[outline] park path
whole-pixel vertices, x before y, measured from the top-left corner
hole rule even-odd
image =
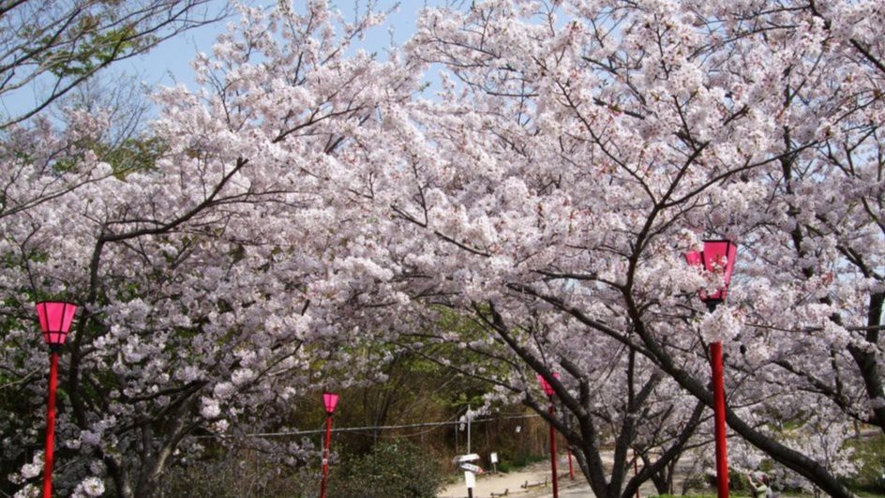
[[[505,473],[489,473],[477,475],[476,484],[473,490],[473,498],[496,498],[500,497],[515,498],[543,498],[552,497],[552,485],[549,463],[544,462],[534,464],[515,472]],[[574,482],[568,478],[568,462],[565,457],[558,462],[559,470],[566,472],[560,474],[559,489],[560,498],[592,497],[593,495],[586,482],[580,474],[576,473]],[[462,476],[458,481],[446,487],[438,494],[436,498],[464,498],[468,496],[465,482]]]
[[[514,472],[508,473],[489,473],[478,475],[476,479],[476,485],[473,490],[473,498],[552,498],[552,486],[549,462],[540,462]],[[575,480],[570,480],[568,474],[568,460],[564,455],[557,463],[560,472],[559,489],[559,498],[590,498],[594,497],[589,485],[580,473],[575,463]],[[457,482],[449,485],[437,494],[437,498],[467,498],[468,495],[464,479],[462,476]],[[655,496],[657,493],[651,483],[647,483],[640,488],[640,497]]]

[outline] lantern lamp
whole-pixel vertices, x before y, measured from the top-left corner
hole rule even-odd
[[[736,243],[726,240],[706,240],[703,251],[692,251],[685,255],[687,261],[690,266],[702,266],[705,271],[722,275],[724,280],[724,286],[713,293],[709,293],[705,290],[699,290],[699,296],[702,301],[712,306],[725,301],[733,270],[737,249]]]
[[[337,406],[339,399],[339,395],[334,393],[323,392],[323,403],[327,415],[326,426],[326,431],[323,451],[322,468],[322,478],[321,483],[320,498],[326,498],[327,480],[329,465],[329,459],[331,439],[332,423],[332,416]]]
[[[710,344],[710,356],[712,375],[715,450],[717,483],[717,498],[728,498],[729,494],[726,428],[726,406],[724,384],[724,372],[722,346],[721,341],[715,341]],[[733,270],[737,249],[736,243],[726,240],[709,240],[704,242],[704,249],[700,252],[695,251],[687,253],[685,257],[690,266],[703,266],[705,271],[722,275],[724,283],[723,287],[712,293],[702,290],[698,291],[700,299],[707,304],[709,310],[713,312],[718,304],[725,301]]]
[[[537,377],[541,385],[543,390],[548,397],[554,396],[555,392],[553,387],[540,373]],[[553,376],[554,378],[559,379],[560,377],[559,373],[554,373]]]
[[[45,342],[52,348],[56,348],[64,344],[71,326],[75,313],[77,309],[77,305],[65,302],[45,301],[36,304],[37,312]]]
[[[51,301],[43,301],[36,304],[37,313],[44,339],[50,349],[50,372],[47,414],[46,448],[45,452],[43,498],[52,498],[52,473],[54,458],[54,444],[56,409],[56,399],[58,368],[58,354],[60,347],[64,344],[78,306],[72,303]]]
[[[337,406],[339,398],[339,394],[329,393],[323,393],[323,401],[326,413],[329,415],[333,414]]]

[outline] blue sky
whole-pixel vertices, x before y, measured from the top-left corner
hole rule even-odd
[[[237,22],[237,14],[235,10],[231,18],[190,30],[165,41],[148,53],[141,56],[117,62],[98,76],[103,84],[116,81],[128,82],[127,77],[151,87],[181,83],[194,88],[194,74],[189,64],[199,52],[209,53],[218,34],[226,30],[228,24]],[[389,45],[391,35],[389,29],[393,29],[394,39],[397,44],[402,44],[413,32],[418,13],[425,5],[444,5],[447,0],[373,0],[378,11],[385,11],[399,4],[399,10],[388,18],[387,26],[374,27],[363,48],[379,52]],[[15,115],[33,108],[36,94],[44,93],[40,87],[46,83],[38,79],[29,86],[0,95],[0,114]],[[353,16],[355,1],[364,7],[366,0],[332,0],[332,4],[347,17]],[[248,5],[259,7],[276,5],[276,0],[239,0]],[[222,0],[212,0],[209,8],[218,13],[226,2]],[[292,2],[295,10],[304,5],[305,0],[282,0]]]
[[[124,62],[118,70],[131,74],[136,74],[146,85],[172,85],[178,83],[183,83],[189,86],[193,86],[193,72],[189,65],[197,53],[204,52],[209,53],[216,36],[226,30],[227,25],[236,21],[236,16],[227,20],[191,30],[165,42],[147,54]],[[369,50],[380,50],[389,45],[390,35],[388,28],[392,28],[395,42],[401,45],[413,31],[418,12],[426,5],[443,5],[445,0],[376,0],[378,10],[385,11],[399,3],[401,8],[388,19],[387,26],[380,26],[373,29],[370,36],[365,41],[365,48]],[[332,3],[347,16],[353,13],[353,0],[337,0]],[[246,1],[247,4],[257,6],[267,5],[268,1]],[[304,4],[303,0],[293,0],[293,5]]]

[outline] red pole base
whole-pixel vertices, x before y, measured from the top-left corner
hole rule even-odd
[[[55,351],[51,351],[50,356],[50,372],[48,402],[45,456],[44,472],[43,495],[44,498],[51,498],[52,494],[52,472],[54,457],[54,442],[56,410],[57,373],[58,367],[58,356]]]
[[[556,444],[555,429],[551,422],[550,427],[550,437],[551,459],[552,484],[553,498],[558,498],[558,487],[557,464],[557,453]],[[551,417],[555,415],[555,406],[551,403],[549,410]]]
[[[717,482],[718,498],[729,498],[729,474],[726,444],[726,433],[724,379],[722,352],[722,342],[715,342],[710,345],[712,367],[714,406]]]
[[[327,417],[327,423],[322,465],[322,477],[320,494],[320,498],[326,498],[327,480],[331,436],[332,417],[330,413]]]

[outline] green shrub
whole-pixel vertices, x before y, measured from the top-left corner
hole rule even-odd
[[[214,498],[289,498],[314,497],[318,495],[319,488],[318,469],[305,467],[295,468],[284,468],[261,453],[245,450],[234,450],[209,458],[175,466],[167,471],[159,486],[158,497]]]
[[[435,498],[438,488],[443,484],[443,473],[437,462],[408,441],[401,440],[377,445],[368,454],[337,464],[334,475],[329,475],[328,486],[328,496],[339,498]]]
[[[691,494],[686,496],[693,498],[716,498],[717,495],[713,494]],[[685,496],[677,495],[652,495],[648,498],[685,498]]]
[[[853,458],[859,472],[847,483],[853,490],[866,492],[880,495],[885,494],[885,461],[885,437],[881,434],[870,436],[865,436],[849,443],[855,450]]]
[[[503,459],[496,465],[497,471],[505,473],[513,472],[538,462],[545,461],[549,458],[548,456],[536,455],[521,455],[513,459]]]
[[[687,498],[685,497],[694,498],[715,498],[718,496],[715,494],[699,494],[677,495],[668,495],[652,495],[648,498]],[[738,498],[739,498],[745,495],[739,495],[731,494],[729,495]]]

